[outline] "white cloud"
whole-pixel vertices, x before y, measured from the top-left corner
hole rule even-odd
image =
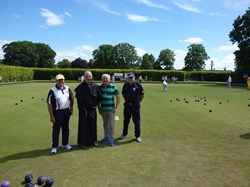
[[[234,63],[235,61],[235,55],[233,54],[228,54],[226,55],[221,59],[214,57],[210,57],[212,58],[208,61],[206,61],[206,69],[209,70],[211,69],[211,62],[212,60],[214,64],[213,68],[216,70],[224,70],[225,67],[227,69],[225,70],[230,70],[234,71],[235,67]]]
[[[184,59],[187,53],[187,51],[182,50],[178,49],[176,50],[174,50],[175,58],[175,60],[174,65],[175,69],[179,70],[183,68],[184,66]]]
[[[146,53],[148,53],[146,51],[140,48],[135,48],[136,52],[137,50],[137,55],[141,57]]]
[[[208,14],[211,16],[216,16],[214,17],[218,16],[220,17],[223,16],[227,16],[223,13],[219,12],[212,12]]]
[[[190,4],[185,1],[181,0],[173,0],[172,3],[180,8],[185,10],[188,11],[196,13],[200,13],[201,11],[197,8],[196,8]]]
[[[64,13],[64,14],[70,17],[71,17],[71,14],[67,12]]]
[[[75,49],[75,50],[79,50],[80,52],[80,50],[87,51],[91,52],[95,50],[95,48],[89,45],[84,45],[80,46],[76,46]]]
[[[160,4],[155,3],[149,0],[135,0],[136,2],[144,4],[150,7],[157,8],[165,10],[169,10],[169,8],[167,6]]]
[[[245,8],[250,6],[250,0],[227,0],[225,1],[224,2],[224,7],[230,9],[241,10],[245,10]]]
[[[110,14],[118,16],[121,16],[121,14],[117,12],[110,9],[108,5],[101,2],[95,2],[96,6],[97,6],[104,11]]]
[[[214,68],[217,70],[224,70],[225,67],[227,69],[225,70],[230,70],[234,71],[235,68],[234,63],[235,55],[231,53],[232,54],[227,54],[223,57],[220,59],[216,57],[212,57],[204,63],[206,63],[205,69],[208,70],[212,69],[211,68],[211,62],[212,60],[214,64],[213,68]],[[184,63],[184,58],[186,57],[187,51],[182,50],[178,49],[176,50],[174,50],[175,55],[175,59],[174,68],[178,70],[183,68],[185,64]]]
[[[89,45],[84,45],[80,46],[77,46],[72,50],[57,51],[56,54],[56,59],[55,57],[56,62],[58,62],[64,59],[69,59],[67,60],[72,61],[78,58],[81,58],[88,61],[93,58],[92,55],[93,50],[95,50],[95,48]]]
[[[219,46],[216,50],[217,52],[226,51],[232,51],[233,50],[234,51],[240,49],[236,46],[238,45],[233,44],[235,45],[227,45]]]
[[[41,8],[41,13],[40,11],[41,16],[45,17],[46,18],[46,22],[48,26],[56,26],[65,24],[63,20],[62,16],[57,15],[47,9]]]
[[[0,59],[3,59],[4,58],[4,54],[2,48],[3,45],[8,44],[14,41],[2,40],[0,40]]]
[[[188,38],[184,40],[179,40],[179,42],[193,43],[199,43],[203,42],[203,39],[199,37],[190,37],[192,38]]]
[[[148,18],[147,16],[143,16],[134,14],[128,14],[126,15],[129,20],[136,22],[141,22],[156,21],[154,22],[160,21],[156,18]]]

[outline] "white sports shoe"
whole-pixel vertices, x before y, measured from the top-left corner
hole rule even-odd
[[[126,137],[126,136],[122,134],[119,138],[120,139],[125,139]]]
[[[72,149],[72,146],[71,146],[67,144],[65,145],[63,145],[62,148],[68,150]]]
[[[140,137],[137,137],[136,140],[139,144],[141,141],[142,141]]]
[[[56,154],[57,152],[57,148],[52,148],[51,150],[51,154]]]

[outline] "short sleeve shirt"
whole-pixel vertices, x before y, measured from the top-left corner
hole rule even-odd
[[[51,104],[52,106],[53,111],[57,110],[61,110],[66,109],[70,107],[70,100],[73,100],[73,96],[72,92],[69,87],[64,85],[65,86],[61,89],[56,84],[55,86],[51,88],[48,94],[47,101],[47,103]]]
[[[140,97],[144,95],[144,90],[141,84],[137,82],[135,82],[135,83],[131,85],[128,83],[126,83],[123,85],[122,94],[125,100],[125,102],[130,103],[134,103],[132,104],[139,103],[140,101]]]

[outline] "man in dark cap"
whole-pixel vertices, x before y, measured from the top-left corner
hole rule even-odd
[[[129,123],[131,118],[131,115],[135,126],[134,134],[137,142],[141,143],[141,139],[140,118],[140,102],[143,100],[144,96],[144,90],[141,84],[137,82],[136,82],[134,73],[131,72],[127,74],[128,82],[124,83],[122,90],[122,94],[125,100],[123,113],[124,117],[123,126],[123,132],[121,136],[120,135],[120,139],[124,139],[127,136],[128,132]]]

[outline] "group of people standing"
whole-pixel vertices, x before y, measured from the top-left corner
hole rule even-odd
[[[77,101],[77,105],[79,113],[78,118],[78,128],[77,143],[80,149],[90,146],[98,146],[97,137],[97,108],[103,120],[104,136],[101,141],[103,143],[108,142],[110,146],[115,146],[114,136],[115,126],[115,114],[119,107],[120,103],[120,94],[118,89],[113,83],[109,83],[111,78],[109,74],[102,74],[102,84],[98,85],[92,82],[93,76],[89,70],[84,73],[84,79],[75,89],[75,96]],[[73,113],[74,101],[74,96],[70,88],[64,84],[65,80],[64,75],[60,74],[56,76],[56,85],[51,88],[48,94],[47,101],[48,109],[53,129],[52,130],[52,143],[51,154],[56,154],[59,144],[59,139],[60,129],[62,129],[62,148],[69,150],[73,148],[69,143],[69,123],[70,117]],[[127,74],[128,81],[123,86],[122,91],[122,95],[124,99],[124,106],[123,113],[124,117],[123,124],[123,132],[119,138],[123,139],[127,136],[129,124],[131,116],[135,126],[135,137],[137,142],[141,142],[140,132],[141,134],[140,123],[140,103],[144,97],[144,90],[141,84],[135,81],[135,76],[132,72]]]

